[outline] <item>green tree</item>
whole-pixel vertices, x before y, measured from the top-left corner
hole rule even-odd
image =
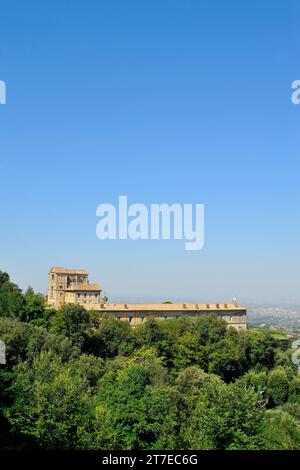
[[[24,307],[24,299],[21,291],[18,286],[10,282],[9,275],[5,272],[0,271],[0,317],[19,318],[22,316]]]
[[[291,365],[291,354],[289,354],[289,352],[278,350],[280,351],[276,351],[275,356],[275,362],[274,360],[275,367],[279,366],[286,367],[290,367]]]
[[[215,314],[208,314],[200,317],[194,320],[195,334],[197,338],[198,344],[204,346],[216,343],[225,338],[227,331],[227,326],[226,322]]]
[[[75,374],[76,374],[83,379],[88,382],[89,386],[92,388],[96,387],[100,378],[105,374],[106,368],[105,361],[98,357],[91,355],[82,354],[78,357],[73,358],[69,363],[70,369]]]
[[[26,322],[34,324],[38,326],[42,326],[46,327],[48,325],[47,318],[47,313],[46,315],[47,308],[45,302],[45,297],[41,294],[35,294],[32,288],[30,286],[24,294],[24,308],[20,317],[20,320]],[[51,313],[55,313],[52,310]]]
[[[119,354],[124,355],[129,355],[134,349],[134,338],[132,329],[128,323],[111,318],[104,318],[99,323],[98,328],[88,331],[85,339],[84,350],[89,353],[101,357],[106,357],[111,358]]]
[[[138,346],[145,346],[149,347],[153,346],[158,350],[159,354],[165,356],[166,349],[168,349],[168,336],[161,324],[161,322],[150,317],[144,324],[136,328],[135,335]]]
[[[86,331],[91,325],[91,319],[87,311],[82,307],[76,304],[68,304],[59,309],[51,319],[50,326],[50,332],[62,336],[69,338],[75,346],[82,347],[84,340],[84,336]]]
[[[229,382],[238,377],[246,370],[246,357],[243,345],[239,340],[238,333],[231,328],[226,337],[210,347],[209,364],[208,368],[209,372],[219,375],[227,382]]]
[[[286,402],[288,398],[289,392],[289,383],[287,375],[285,369],[282,367],[277,367],[271,371],[268,377],[267,388],[267,393],[269,398],[269,402],[271,406],[277,406],[282,404]]]
[[[266,367],[270,369],[274,366],[275,351],[277,344],[275,339],[270,332],[266,331],[247,331],[245,341],[246,339],[246,353],[248,368],[252,367],[261,368]]]
[[[251,388],[246,389],[239,383],[233,383],[228,385],[221,383],[216,386],[209,383],[204,388],[200,394],[196,404],[195,409],[191,415],[186,427],[184,434],[184,440],[185,446],[189,449],[257,449],[260,445],[260,441],[258,435],[261,423],[263,412],[258,406],[259,395]]]
[[[63,364],[59,358],[48,352],[37,357],[30,366],[26,362],[19,365],[16,370],[15,379],[12,386],[12,391],[14,398],[14,404],[6,411],[6,415],[12,426],[24,435],[37,439],[41,446],[48,449],[75,449],[82,448],[82,438],[86,443],[87,434],[93,430],[93,423],[94,409],[88,381],[70,369],[67,364]]]
[[[61,338],[49,333],[43,328],[20,322],[6,318],[0,318],[0,339],[5,342],[6,348],[6,354],[7,364],[10,370],[19,363],[26,360],[30,362],[42,351],[52,351],[60,356],[63,361],[66,361],[72,357],[78,356],[78,350],[74,348],[68,338]]]
[[[218,377],[212,374],[208,374],[196,366],[191,366],[181,371],[175,381],[175,385],[178,393],[178,400],[177,405],[179,416],[179,428],[178,435],[180,448],[187,448],[190,443],[191,417],[195,411],[196,406],[200,396],[211,386],[214,390],[222,384],[222,380]]]
[[[289,413],[280,409],[276,409],[272,410],[268,410],[265,414],[262,430],[263,447],[268,450],[296,450],[300,448],[300,429],[295,420]]]
[[[110,368],[104,376],[100,379],[98,393],[98,403],[110,411],[111,417],[111,426],[115,433],[114,437],[113,448],[118,449],[153,449],[176,448],[176,435],[175,431],[177,423],[176,392],[173,388],[164,383],[165,376],[162,359],[158,357],[153,349],[148,349],[144,347],[130,358],[125,358],[114,362],[115,367]]]
[[[298,375],[292,378],[289,383],[289,393],[290,391],[289,401],[299,403],[300,405],[300,376]],[[300,418],[299,416],[299,420],[300,422]]]
[[[197,342],[197,337],[191,333],[187,332],[186,333],[178,337],[172,346],[172,366],[179,370],[185,369],[187,367],[194,365],[198,365],[203,363],[203,356],[202,351]]]

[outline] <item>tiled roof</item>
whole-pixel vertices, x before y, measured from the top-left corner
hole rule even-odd
[[[54,267],[49,271],[52,273],[70,274],[77,274],[88,275],[88,272],[85,270],[80,270],[66,269],[62,267]]]
[[[227,312],[235,311],[237,312],[242,311],[246,311],[246,307],[241,306],[237,304],[174,304],[116,304],[110,303],[102,305],[99,310],[108,311],[135,311],[139,312],[144,311],[159,311],[157,312],[166,311],[187,311],[185,312],[194,311],[217,312],[222,311],[222,313]]]
[[[64,290],[68,291],[72,291],[74,292],[79,291],[83,292],[86,291],[99,292],[103,289],[97,284],[87,284],[84,283],[80,284],[72,284],[66,289]]]

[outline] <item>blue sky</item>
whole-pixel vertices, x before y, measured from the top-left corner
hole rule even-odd
[[[92,280],[101,282],[111,299],[144,301],[165,299],[220,302],[236,297],[243,302],[300,302],[299,142],[300,106],[291,105],[291,82],[300,78],[299,41],[299,3],[293,0],[237,1],[159,0],[61,1],[11,0],[0,2],[0,78],[7,84],[7,104],[0,107],[0,268],[8,271],[13,279],[25,289],[30,283],[36,290],[46,291],[48,269],[53,265],[89,269]],[[96,238],[96,206],[102,202],[117,203],[118,195],[128,195],[129,203],[205,203],[205,248],[199,252],[186,252],[181,241],[101,241]]]

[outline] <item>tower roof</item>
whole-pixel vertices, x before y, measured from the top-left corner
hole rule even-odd
[[[102,290],[101,286],[95,283],[93,284],[74,284],[76,283],[72,284],[64,291],[70,291],[74,292],[79,291],[86,291],[99,292]]]
[[[84,270],[64,269],[66,268],[60,267],[53,267],[52,269],[51,267],[50,273],[68,274],[77,274],[88,275],[88,271]]]

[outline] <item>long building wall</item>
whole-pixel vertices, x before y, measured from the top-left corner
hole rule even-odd
[[[66,269],[62,267],[53,267],[48,274],[48,304],[55,308],[59,308],[66,303],[82,305],[85,309],[99,312],[99,318],[110,316],[125,321],[129,322],[132,328],[142,324],[149,318],[155,318],[159,320],[165,320],[169,318],[184,317],[196,317],[211,313],[215,313],[226,321],[228,325],[240,330],[246,330],[246,315],[247,311],[245,307],[240,306],[236,303],[230,304],[185,304],[175,304],[171,303],[161,304],[126,304],[106,303],[104,298],[100,298],[102,289],[98,284],[89,284],[88,271],[80,270]]]
[[[196,304],[109,304],[105,305],[101,304],[96,310],[101,314],[100,318],[107,317],[111,317],[126,321],[133,327],[143,324],[147,319],[152,318],[160,320],[166,320],[169,318],[188,317],[195,318],[206,314],[215,313],[226,321],[228,325],[233,327],[239,331],[246,330],[247,326],[246,321],[247,308],[236,305],[221,304],[208,304],[204,305]]]

